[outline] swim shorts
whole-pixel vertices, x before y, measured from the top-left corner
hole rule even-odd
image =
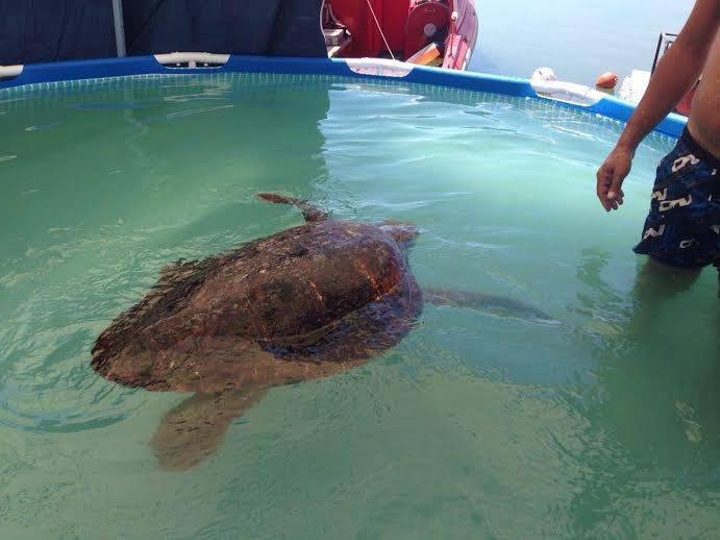
[[[658,166],[651,199],[650,211],[646,219],[641,240],[633,249],[635,253],[647,255],[665,264],[685,268],[699,268],[713,263],[720,269],[720,174],[720,160],[699,145],[686,128],[673,150],[665,156]]]

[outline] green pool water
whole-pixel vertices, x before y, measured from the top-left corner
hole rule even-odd
[[[620,133],[620,124],[542,102],[412,85],[270,75],[213,75],[95,81],[0,92],[0,538],[295,538],[720,538],[720,316],[714,271],[708,270],[682,294],[638,295],[635,284],[645,262],[630,250],[640,235],[656,164],[674,141],[653,135],[641,146],[625,186],[626,202],[621,211],[606,215],[594,196],[594,172]],[[265,399],[233,423],[216,455],[187,472],[162,472],[147,443],[163,415],[187,395],[127,389],[100,378],[88,365],[94,340],[116,315],[139,300],[156,281],[160,267],[179,258],[200,258],[301,223],[295,208],[264,204],[253,196],[259,191],[274,191],[305,198],[342,219],[412,221],[422,230],[409,259],[419,284],[503,295],[544,310],[563,324],[554,326],[448,306],[426,306],[417,327],[399,345],[361,368],[330,378],[271,390]]]

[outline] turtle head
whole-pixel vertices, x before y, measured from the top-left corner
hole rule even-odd
[[[387,220],[380,223],[379,226],[383,231],[391,235],[398,243],[402,248],[406,249],[412,246],[416,237],[419,235],[419,230],[415,225],[411,223],[392,220]]]

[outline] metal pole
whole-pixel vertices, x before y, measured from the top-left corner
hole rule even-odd
[[[119,57],[126,57],[126,48],[123,17],[122,0],[112,0],[115,35],[117,55]]]

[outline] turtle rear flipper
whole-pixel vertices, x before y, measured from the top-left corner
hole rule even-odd
[[[328,220],[328,215],[306,201],[273,193],[258,193],[257,197],[263,200],[277,204],[286,204],[293,205],[302,211],[304,217],[306,222],[318,222]]]
[[[560,322],[541,310],[523,302],[507,297],[496,295],[491,295],[469,291],[443,289],[423,288],[423,300],[435,305],[448,305],[457,307],[470,308],[500,316],[517,318],[536,323],[555,325],[561,324]]]
[[[197,393],[182,402],[164,416],[150,443],[158,459],[161,468],[167,470],[180,471],[189,469],[213,454],[217,450],[231,422],[260,399],[265,393],[264,387],[250,390],[235,390],[211,394]]]

